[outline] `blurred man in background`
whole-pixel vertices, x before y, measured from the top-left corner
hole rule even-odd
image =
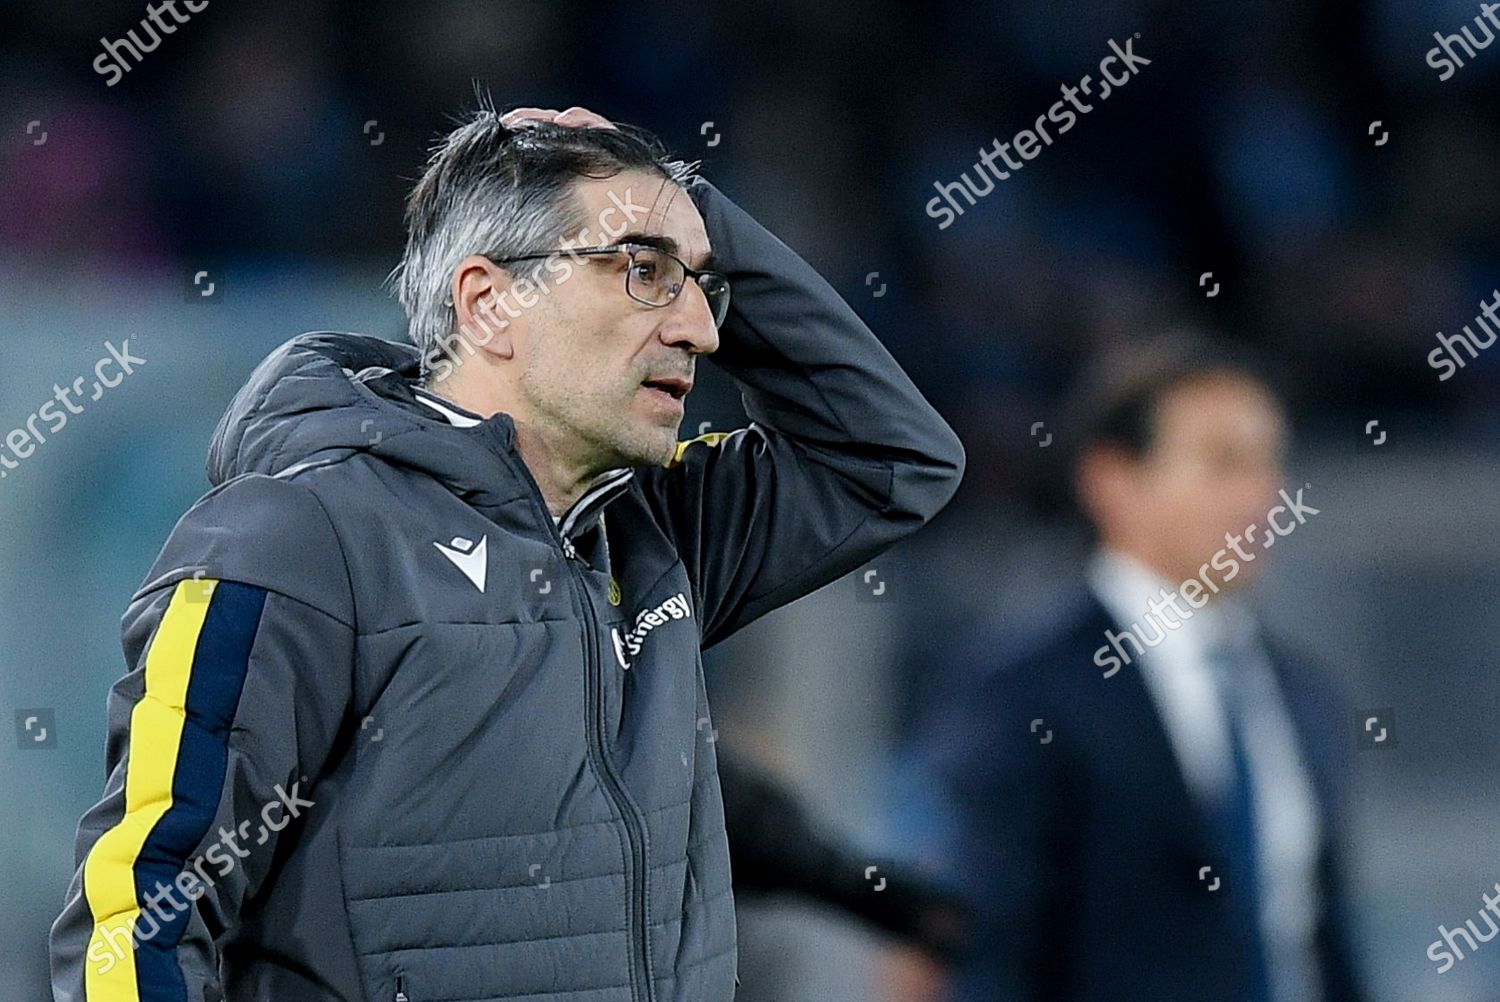
[[[1318,515],[1308,488],[1286,489],[1282,461],[1287,435],[1284,411],[1268,386],[1243,365],[1186,338],[1104,356],[1084,379],[1075,400],[1074,486],[1098,539],[1082,593],[1049,633],[997,664],[991,650],[968,662],[983,666],[931,721],[927,748],[955,812],[953,860],[972,893],[978,932],[958,971],[956,995],[961,1000],[1226,1000],[1264,1002],[1342,1002],[1360,997],[1339,926],[1341,895],[1333,857],[1340,840],[1337,722],[1300,659],[1266,635],[1240,594],[1263,565],[1262,555]]]

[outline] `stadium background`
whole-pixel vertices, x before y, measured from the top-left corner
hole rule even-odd
[[[1258,591],[1268,619],[1326,658],[1347,691],[1351,756],[1361,707],[1394,709],[1396,747],[1356,755],[1359,830],[1351,855],[1363,965],[1381,1000],[1493,999],[1500,947],[1483,948],[1440,977],[1424,953],[1438,926],[1470,918],[1499,876],[1495,664],[1500,414],[1496,357],[1487,354],[1444,383],[1425,362],[1438,330],[1456,332],[1500,284],[1495,90],[1500,52],[1483,52],[1446,83],[1423,61],[1437,31],[1452,33],[1479,13],[1474,3],[1367,2],[866,4],[809,0],[748,5],[393,2],[210,3],[112,88],[91,67],[104,37],[119,38],[145,16],[139,0],[12,1],[0,41],[0,428],[8,430],[123,339],[148,363],[78,415],[0,483],[0,711],[51,709],[56,731],[46,748],[0,735],[0,997],[46,998],[45,936],[73,867],[73,827],[102,784],[104,692],[121,671],[118,616],[177,518],[205,488],[202,455],[221,409],[259,357],[299,330],[344,329],[401,337],[404,321],[381,284],[401,249],[400,202],[433,137],[482,83],[501,105],[582,106],[651,128],[820,269],[869,322],[965,440],[970,464],[960,496],[932,527],[875,564],[878,597],[855,574],[757,624],[707,656],[721,738],[795,783],[830,826],[872,852],[919,851],[934,820],[902,754],[902,738],[953,662],[955,642],[980,628],[1017,637],[1036,627],[1085,549],[1035,421],[1066,439],[1056,403],[1070,376],[1102,346],[1180,324],[1208,326],[1261,351],[1288,387],[1300,441],[1288,474],[1324,512],[1282,547]],[[833,915],[795,902],[762,901],[742,907],[743,966],[778,1000],[891,998],[888,945]],[[1120,41],[1139,32],[1135,50],[1152,64],[945,231],[922,212],[936,181],[954,181],[989,143],[1027,126]],[[738,398],[717,372],[692,397],[685,426],[733,427]],[[216,295],[194,296],[196,272],[208,270]],[[1209,298],[1198,277],[1211,270],[1222,291]]]

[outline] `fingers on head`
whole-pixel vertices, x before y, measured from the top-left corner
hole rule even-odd
[[[604,117],[587,109],[577,106],[569,108],[556,117],[557,124],[579,127],[613,127],[611,123]]]
[[[522,107],[511,110],[500,117],[500,123],[508,128],[513,128],[526,120],[547,121],[554,121],[560,114],[554,109],[547,109],[532,107]]]

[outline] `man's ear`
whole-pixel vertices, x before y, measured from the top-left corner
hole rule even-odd
[[[1079,458],[1074,469],[1074,487],[1079,503],[1090,520],[1101,532],[1114,531],[1123,502],[1131,487],[1135,470],[1135,461],[1121,449],[1107,446],[1088,447]]]
[[[469,345],[498,358],[511,358],[514,354],[514,326],[521,313],[511,301],[511,275],[500,266],[480,255],[472,255],[460,262],[455,271],[451,291],[457,329]]]

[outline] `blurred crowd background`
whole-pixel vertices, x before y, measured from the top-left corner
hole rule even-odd
[[[1457,332],[1498,289],[1500,46],[1442,82],[1424,59],[1434,35],[1473,21],[1478,4],[1381,0],[1215,4],[1118,0],[901,4],[814,0],[737,5],[353,0],[209,4],[111,88],[92,68],[104,38],[120,38],[146,15],[139,0],[11,0],[0,48],[0,429],[11,429],[123,339],[148,362],[0,481],[0,710],[53,709],[56,744],[0,739],[0,996],[46,998],[45,935],[73,868],[73,828],[102,785],[105,690],[121,672],[118,618],[176,519],[207,487],[201,464],[214,421],[256,361],[296,332],[326,328],[404,337],[404,318],[382,284],[402,248],[401,204],[432,140],[483,86],[499,105],[581,106],[650,128],[817,267],[873,327],[967,444],[968,473],[957,500],[935,523],[871,568],[887,588],[874,596],[863,571],[771,616],[705,656],[722,740],[788,782],[833,832],[872,853],[928,857],[942,823],[910,761],[910,734],[982,634],[1004,645],[1044,625],[1087,548],[1046,434],[1068,442],[1059,401],[1071,377],[1105,346],[1188,325],[1258,351],[1286,389],[1299,441],[1290,468],[1325,514],[1280,549],[1257,590],[1265,618],[1322,656],[1346,692],[1359,821],[1350,850],[1361,961],[1379,1000],[1495,998],[1500,946],[1438,976],[1424,952],[1437,927],[1475,915],[1481,893],[1499,880],[1495,642],[1500,355],[1484,355],[1444,383],[1426,361],[1438,331]],[[903,957],[891,943],[805,901],[746,898],[740,908],[747,999],[902,999]],[[944,231],[923,211],[934,185],[970,169],[981,149],[1026,127],[1124,38],[1152,64]],[[693,393],[685,427],[733,428],[739,399],[722,375]],[[1393,708],[1399,746],[1356,753],[1361,707]],[[194,294],[202,270],[217,293]]]

